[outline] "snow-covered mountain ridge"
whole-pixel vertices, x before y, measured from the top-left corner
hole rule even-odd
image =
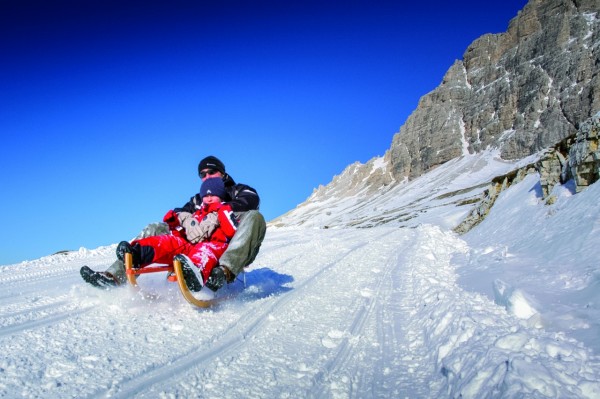
[[[319,187],[306,201],[293,210],[269,222],[273,227],[294,226],[326,228],[347,227],[372,227],[387,224],[398,227],[412,227],[425,223],[429,223],[451,229],[455,227],[466,217],[491,181],[495,177],[535,161],[539,155],[512,162],[500,159],[498,150],[490,150],[477,154],[469,154],[455,159],[411,181],[406,180],[396,184],[383,185],[376,189],[370,176],[383,176],[386,172],[386,163],[382,157],[371,159],[363,169],[357,164],[350,165],[328,185]],[[358,169],[362,172],[368,170],[371,174],[357,173]]]
[[[550,193],[556,185],[573,180],[575,192],[579,192],[600,179],[600,111],[582,123],[577,133],[566,138],[556,145],[531,156],[515,161],[501,160],[499,149],[489,149],[477,154],[466,153],[411,181],[406,178],[401,182],[395,182],[389,172],[390,166],[385,157],[375,157],[364,165],[357,162],[349,166],[329,184],[316,189],[308,199],[294,209],[270,222],[271,226],[307,226],[324,228],[347,227],[371,227],[386,224],[402,227],[411,227],[423,222],[430,223],[464,233],[483,220],[501,192],[512,184],[521,181],[526,174],[539,173],[543,201],[550,203],[555,200]]]

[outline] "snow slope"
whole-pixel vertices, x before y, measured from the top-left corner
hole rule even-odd
[[[175,286],[160,275],[141,276],[142,293],[128,287],[108,292],[83,285],[77,270],[84,264],[99,269],[113,261],[114,246],[45,257],[34,261],[0,267],[0,397],[68,397],[138,397],[267,398],[280,397],[335,398],[529,397],[600,398],[600,369],[598,324],[598,260],[599,229],[598,184],[575,196],[568,188],[557,188],[558,202],[549,207],[540,202],[537,178],[534,174],[501,195],[487,220],[463,238],[433,222],[436,209],[448,220],[452,206],[434,207],[423,213],[425,220],[407,229],[392,225],[362,229],[346,228],[270,227],[257,261],[248,269],[246,290],[240,281],[228,288],[236,297],[211,310],[195,310],[182,299]],[[452,191],[473,184],[471,173],[451,177]],[[413,193],[426,207],[427,184],[414,184]],[[497,164],[490,162],[482,168],[497,168]]]
[[[373,193],[370,180],[366,178],[353,188],[353,195],[348,196],[346,188],[354,172],[358,167],[358,163],[351,165],[340,175],[335,177],[332,184],[319,188],[303,203],[293,210],[275,219],[271,224],[276,225],[326,228],[333,227],[361,227],[368,228],[384,224],[400,227],[413,227],[423,224],[431,224],[450,229],[459,224],[470,213],[471,207],[459,205],[478,199],[493,178],[530,163],[537,159],[537,155],[513,162],[502,160],[498,150],[490,150],[475,154],[456,158],[434,169],[417,179],[379,188],[378,192]],[[375,165],[385,170],[383,158],[375,158],[369,162],[374,166],[371,174],[381,173],[376,170]]]

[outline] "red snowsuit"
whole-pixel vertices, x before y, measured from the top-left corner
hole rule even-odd
[[[234,216],[230,205],[226,203],[214,203],[209,205],[205,204],[191,216],[199,223],[206,219],[209,214],[214,212],[217,216],[218,224],[208,239],[205,239],[194,244],[186,239],[185,235],[173,230],[174,225],[170,225],[173,234],[147,237],[139,240],[134,240],[131,244],[135,252],[139,251],[139,267],[143,267],[153,263],[159,263],[168,264],[172,263],[173,257],[178,254],[186,254],[201,271],[205,283],[214,267],[218,264],[218,260],[225,251],[237,228],[237,222]]]

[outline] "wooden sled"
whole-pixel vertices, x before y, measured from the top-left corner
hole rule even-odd
[[[163,265],[149,266],[135,270],[132,266],[132,254],[126,252],[125,257],[125,262],[126,276],[129,283],[134,287],[139,289],[137,281],[137,277],[142,274],[161,272],[175,273],[177,283],[184,298],[191,304],[200,308],[209,308],[228,298],[227,296],[218,297],[208,300],[197,299],[189,289],[186,284],[183,275],[182,267],[180,261],[174,260],[172,265]],[[173,281],[176,279],[169,278],[169,281]]]

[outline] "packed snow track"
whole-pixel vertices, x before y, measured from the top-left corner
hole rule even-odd
[[[586,348],[564,336],[529,327],[482,295],[462,290],[456,283],[455,260],[467,252],[467,245],[455,235],[430,225],[411,229],[386,228],[360,229],[269,229],[259,257],[246,273],[247,287],[243,291],[239,281],[229,289],[238,294],[211,310],[195,309],[182,299],[177,287],[159,275],[146,275],[137,280],[144,289],[137,293],[129,287],[106,291],[89,287],[80,280],[78,270],[84,264],[100,270],[113,260],[114,246],[47,257],[34,261],[0,268],[0,344],[3,355],[0,361],[0,397],[73,397],[122,398],[139,397],[268,398],[279,397],[334,398],[512,397],[528,393],[536,397],[593,397],[600,394],[598,361]]]

